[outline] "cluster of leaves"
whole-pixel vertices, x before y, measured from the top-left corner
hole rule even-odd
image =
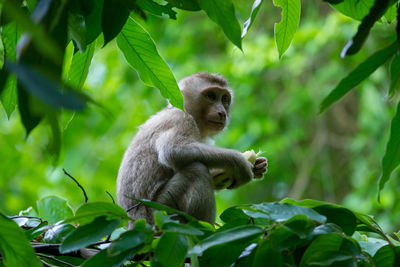
[[[263,266],[267,263],[271,266],[396,266],[400,263],[400,242],[389,236],[385,235],[373,219],[369,216],[354,212],[340,206],[311,200],[297,201],[286,199],[279,202],[235,206],[224,211],[220,217],[224,224],[216,228],[209,224],[198,220],[186,214],[148,200],[138,200],[143,205],[147,205],[154,208],[155,225],[151,226],[142,219],[135,221],[131,230],[122,228],[130,218],[122,208],[115,204],[103,202],[84,203],[74,213],[67,202],[59,197],[52,196],[38,200],[36,209],[30,208],[17,216],[9,217],[0,214],[0,262],[7,266],[41,266],[41,262],[44,266],[119,266],[126,263],[132,266],[182,266],[185,262],[195,266]],[[367,233],[376,237],[367,237]]]
[[[80,90],[84,85],[96,44],[104,46],[115,38],[128,63],[136,70],[145,84],[159,89],[162,95],[178,108],[183,108],[182,98],[172,71],[159,54],[150,34],[136,21],[149,15],[166,16],[172,19],[176,18],[176,9],[191,11],[204,11],[210,19],[219,25],[226,36],[234,45],[241,49],[242,41],[255,19],[263,1],[255,0],[249,18],[244,24],[242,29],[235,13],[235,6],[231,0],[218,1],[204,0],[168,0],[161,5],[159,1],[147,0],[143,1],[99,0],[78,1],[74,0],[32,0],[18,1],[6,0],[1,6],[1,19],[0,64],[2,68],[0,72],[0,100],[8,115],[18,106],[22,122],[28,134],[44,119],[51,127],[53,138],[48,150],[57,156],[60,150],[62,130],[59,125],[61,109],[82,110],[88,102],[97,103]],[[400,13],[397,0],[360,1],[352,0],[324,0],[338,11],[356,20],[362,20],[358,30],[342,51],[342,57],[355,54],[360,50],[375,23],[383,19],[389,22],[395,21]],[[392,98],[400,84],[400,59],[398,54],[400,26],[397,24],[392,44],[370,56],[343,79],[321,103],[321,112],[340,99],[353,88],[367,78],[379,67],[385,63],[391,61],[391,82],[389,94]],[[301,0],[290,1],[274,0],[274,5],[282,8],[282,20],[275,24],[275,40],[280,58],[290,45],[300,20]],[[382,174],[379,184],[381,190],[393,171],[400,163],[400,156],[398,152],[400,148],[400,103],[392,123],[390,137],[382,163]],[[69,58],[66,52],[70,43],[74,48],[73,56]]]

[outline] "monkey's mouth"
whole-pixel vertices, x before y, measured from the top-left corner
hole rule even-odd
[[[224,128],[225,124],[224,122],[217,121],[213,121],[209,120],[208,123],[214,127],[217,128]]]

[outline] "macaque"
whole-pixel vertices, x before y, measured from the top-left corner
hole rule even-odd
[[[213,179],[222,173],[228,178],[226,188],[234,189],[248,182],[253,178],[261,178],[267,169],[267,159],[259,156],[252,165],[240,152],[230,149],[221,148],[205,144],[206,140],[220,133],[227,125],[230,117],[233,94],[225,78],[217,74],[197,73],[180,80],[179,84],[184,100],[185,112],[170,105],[148,119],[139,129],[125,153],[119,171],[117,181],[117,196],[119,205],[123,207],[133,219],[145,218],[149,223],[153,223],[153,209],[137,203],[133,198],[146,199],[160,203],[184,212],[198,219],[214,224],[216,213],[216,204],[214,194],[214,189],[221,189],[216,186]]]

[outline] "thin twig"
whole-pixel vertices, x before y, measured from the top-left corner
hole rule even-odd
[[[73,177],[63,168],[64,174],[65,174],[73,180],[81,189],[84,195],[85,201],[86,204],[88,202],[88,198],[85,190],[77,180]]]
[[[106,190],[105,192],[109,195],[113,203],[114,205],[115,203],[115,201],[112,195]]]
[[[46,254],[37,253],[38,256],[41,257],[49,259],[55,261],[59,263],[61,263],[67,266],[75,267],[76,266],[69,263],[58,259],[53,256],[45,255]]]
[[[141,203],[138,203],[127,209],[126,212],[128,212],[141,205],[143,203],[139,202]]]

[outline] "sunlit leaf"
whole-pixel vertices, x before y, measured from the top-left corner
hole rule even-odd
[[[151,0],[143,0],[137,2],[138,6],[144,10],[150,12],[150,13],[158,16],[162,16],[164,14],[168,15],[170,19],[176,19],[176,13],[177,12],[172,9],[173,7],[170,3],[162,5]]]
[[[52,244],[59,243],[63,242],[63,241],[70,232],[76,229],[73,225],[69,224],[56,224],[58,225],[53,225],[48,228],[45,233],[43,238],[43,242]]]
[[[138,72],[141,79],[145,84],[159,89],[163,97],[168,98],[171,104],[179,108],[183,109],[183,98],[176,81],[169,67],[159,54],[153,41],[147,32],[135,21],[130,17],[121,32],[117,38],[117,42],[118,46],[124,55],[129,64]]]
[[[55,196],[49,196],[41,199],[37,201],[37,209],[39,214],[42,219],[48,221],[50,225],[51,224],[55,224],[55,223],[73,215],[72,209],[71,208],[67,203],[67,201],[59,197]]]
[[[395,95],[396,89],[397,91],[400,87],[400,56],[398,53],[394,58],[391,63],[390,72],[390,82],[389,97],[391,98]]]
[[[120,222],[119,220],[106,220],[105,216],[96,218],[92,223],[80,227],[70,232],[62,243],[59,249],[61,253],[66,253],[78,250],[87,246],[99,240],[103,237],[111,233],[115,229],[119,226]]]
[[[357,20],[361,20],[367,15],[371,8],[374,2],[375,1],[367,0],[355,0],[337,1],[338,3],[333,3],[336,2],[335,0],[332,1],[326,1],[328,2],[338,11],[345,15]]]
[[[274,27],[275,39],[276,44],[279,54],[280,59],[289,47],[299,24],[300,18],[301,4],[300,0],[273,0],[274,5],[282,8],[282,17],[280,23],[275,23]]]
[[[24,233],[20,227],[13,221],[9,219],[2,214],[0,214],[0,249],[2,256],[2,263],[6,266],[17,266],[38,267],[42,266],[42,265],[34,253],[33,249],[30,245]]]
[[[400,162],[400,101],[397,107],[396,113],[391,123],[391,127],[389,140],[386,147],[386,151],[382,160],[382,175],[379,181],[379,192],[382,190],[385,184],[389,179],[392,172],[399,166]]]
[[[252,25],[253,24],[257,14],[261,6],[263,0],[255,0],[253,4],[251,13],[249,19],[244,23],[241,38],[245,38],[243,37],[245,36]]]
[[[86,48],[87,43],[86,42],[86,38],[87,34],[86,31],[85,18],[83,15],[76,12],[71,12],[69,13],[68,22],[68,30],[71,37],[75,42],[75,43],[81,52],[84,52]]]
[[[57,163],[59,156],[61,148],[61,132],[59,122],[58,120],[59,116],[59,111],[53,110],[55,111],[51,111],[47,113],[47,119],[51,129],[52,135],[52,137],[48,145],[48,150],[50,154],[54,156],[54,161],[52,162]]]
[[[17,81],[14,75],[8,75],[5,70],[1,70],[2,87],[0,89],[0,99],[9,119],[17,104]],[[1,34],[2,41],[4,45],[4,52],[5,59],[12,62],[16,62],[16,46],[19,36],[15,22],[12,22],[4,26],[3,26]]]
[[[189,243],[188,238],[184,235],[177,233],[172,233],[167,232],[162,235],[160,240],[154,253],[154,260],[155,266],[182,266],[184,262],[186,255],[188,251]]]
[[[172,5],[180,9],[194,11],[200,10],[201,9],[199,5],[198,0],[165,0],[168,2]]]
[[[398,8],[396,4],[393,5],[389,8],[387,10],[385,14],[384,15],[385,18],[389,24],[393,22],[394,21],[395,21],[397,13]]]
[[[89,68],[90,65],[92,60],[95,48],[95,44],[93,43],[86,47],[86,49],[84,53],[79,52],[79,51],[74,54],[68,75],[68,84],[75,88],[79,89],[83,87],[85,81],[88,74]]]
[[[129,16],[129,10],[126,5],[120,0],[104,0],[103,8],[102,13],[102,29],[104,37],[104,45],[105,45],[119,34]]]
[[[358,52],[361,48],[367,38],[372,27],[378,19],[379,20],[389,7],[390,0],[375,0],[374,4],[368,14],[363,18],[355,36],[346,44],[341,53],[342,58],[347,55],[352,55]]]
[[[209,18],[219,25],[220,25],[225,34],[231,42],[241,49],[241,28],[236,16],[235,12],[235,8],[231,0],[201,0],[200,3],[201,8],[205,11]]]
[[[378,51],[368,58],[358,66],[348,75],[339,82],[339,83],[322,102],[320,108],[320,112],[322,112],[331,105],[337,101],[341,98],[353,88],[361,82],[372,74],[377,68],[383,64],[396,52],[397,48],[397,42],[394,42],[389,46],[385,48]]]

